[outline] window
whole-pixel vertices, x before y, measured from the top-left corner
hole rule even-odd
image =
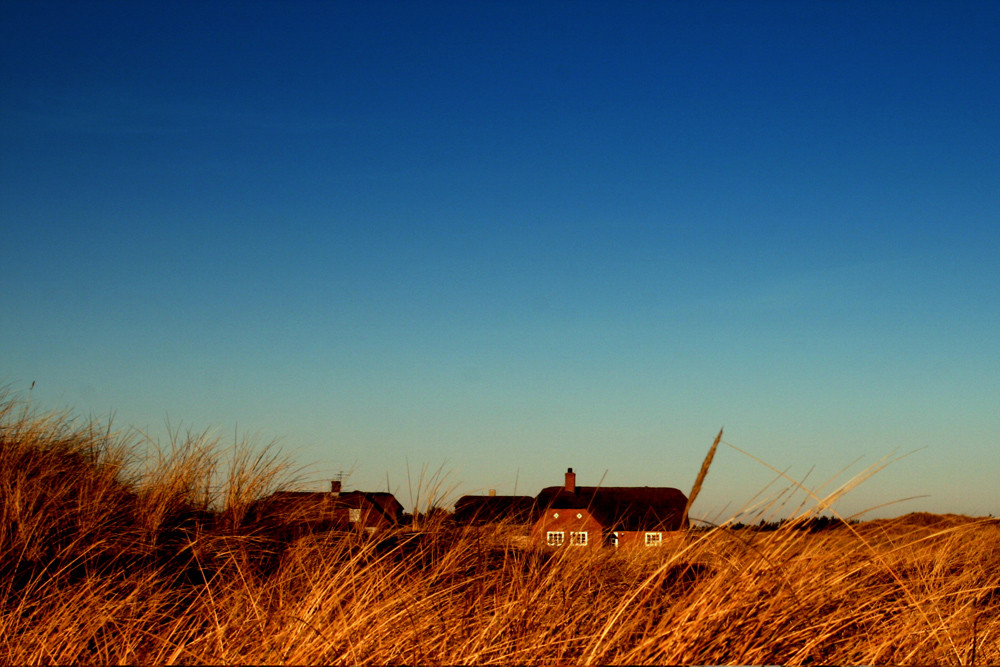
[[[662,533],[658,532],[645,532],[645,545],[649,547],[657,547],[661,546],[662,542]]]
[[[570,532],[570,545],[577,546],[586,546],[588,543],[588,532],[584,531],[580,532]]]
[[[349,522],[354,523],[360,522],[361,518],[360,513],[361,515],[361,509],[349,509]]]
[[[563,544],[565,535],[563,531],[548,531],[546,534],[546,541],[547,545],[552,546],[560,546]]]

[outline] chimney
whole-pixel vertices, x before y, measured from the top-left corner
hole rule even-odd
[[[341,490],[341,480],[337,479],[338,480],[331,480],[331,488],[330,493],[334,498],[339,497]]]
[[[496,490],[494,489],[489,489],[488,494],[491,497],[495,497],[496,495]]]
[[[575,493],[576,485],[576,475],[572,468],[568,468],[565,474],[565,483],[564,488],[566,492],[571,493]]]

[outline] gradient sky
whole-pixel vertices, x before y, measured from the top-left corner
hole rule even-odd
[[[281,443],[314,483],[349,470],[348,489],[393,489],[407,506],[420,468],[444,469],[452,495],[486,489],[533,494],[574,466],[580,484],[677,486],[687,493],[714,434],[809,485],[860,472],[887,455],[914,452],[875,475],[836,506],[845,514],[919,495],[873,514],[916,512],[1000,513],[1000,2],[845,2],[32,2],[0,4],[0,382],[35,404],[138,429],[161,441],[170,426]],[[693,514],[720,520],[786,486],[766,467],[729,447],[721,448]]]

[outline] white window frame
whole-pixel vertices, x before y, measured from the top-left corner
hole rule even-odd
[[[546,544],[550,546],[562,546],[565,541],[565,531],[547,531],[546,536]]]
[[[361,512],[360,508],[349,508],[348,513],[349,523],[357,523],[361,521]]]
[[[588,531],[574,531],[570,533],[570,539],[569,544],[572,546],[588,546]]]
[[[662,532],[645,532],[645,547],[657,547],[662,546]]]

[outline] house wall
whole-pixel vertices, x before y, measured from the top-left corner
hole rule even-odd
[[[337,507],[332,513],[335,525],[344,529],[349,529],[361,532],[378,532],[395,526],[393,521],[389,520],[377,506],[366,498],[359,498],[356,507]],[[351,521],[352,511],[356,514],[356,521]]]
[[[565,533],[564,545],[570,545],[570,532],[588,532],[587,547],[598,548],[604,545],[603,525],[598,521],[585,509],[550,509],[545,511],[541,517],[533,524],[532,535],[537,544],[546,544],[548,531],[561,531]]]
[[[675,534],[670,531],[616,531],[618,538],[618,548],[638,548],[643,549],[656,547],[647,545],[646,540],[646,536],[647,532],[655,533],[659,532],[661,539],[659,546],[661,547],[667,544],[669,536]]]
[[[360,510],[360,520],[354,527],[359,530],[375,529],[377,532],[388,528],[393,525],[385,516],[382,512],[366,499],[362,503]]]

